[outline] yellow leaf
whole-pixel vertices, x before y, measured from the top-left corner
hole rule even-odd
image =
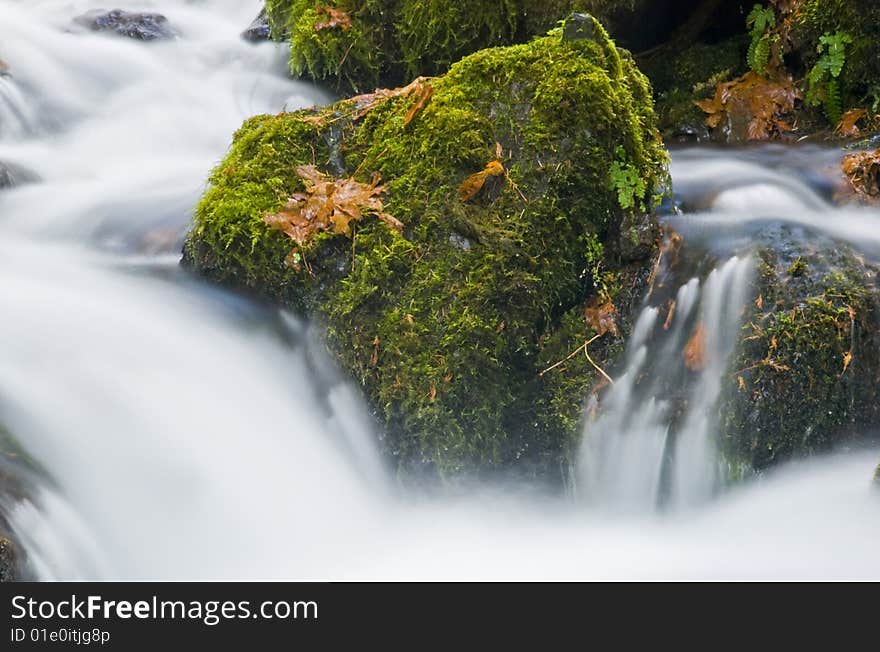
[[[459,197],[462,202],[467,202],[474,198],[482,189],[486,181],[490,177],[497,177],[505,174],[505,169],[501,162],[497,160],[493,160],[487,164],[483,170],[469,176],[458,187]]]
[[[844,354],[843,359],[843,373],[845,373],[850,365],[852,361],[853,356],[851,351],[849,351]]]
[[[738,376],[738,382],[739,390],[741,391],[745,391],[746,389],[746,384],[744,379],[742,376]]]

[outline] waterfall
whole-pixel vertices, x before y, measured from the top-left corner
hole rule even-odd
[[[625,370],[604,399],[598,418],[585,422],[579,462],[579,494],[592,504],[617,511],[649,511],[664,502],[678,506],[700,504],[711,497],[719,484],[713,413],[730,356],[737,338],[752,265],[750,259],[733,257],[712,271],[703,284],[696,277],[680,287],[675,299],[662,316],[658,307],[646,307],[636,323],[628,345]],[[699,360],[689,366],[683,353],[689,345],[699,347]]]

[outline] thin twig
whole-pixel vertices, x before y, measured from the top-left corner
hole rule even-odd
[[[565,358],[561,360],[539,373],[539,376],[543,376],[550,371],[560,366],[577,355],[583,350],[586,351],[586,347],[602,335],[597,335],[587,341],[572,352]]]
[[[600,367],[593,361],[588,352],[586,343],[583,348],[585,356],[588,361],[609,383],[613,385],[614,383],[613,379]]]

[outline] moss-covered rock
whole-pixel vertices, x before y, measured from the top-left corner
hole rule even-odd
[[[861,436],[880,419],[880,314],[878,307],[877,269],[869,265],[849,247],[817,238],[811,243],[807,240],[787,240],[784,234],[772,248],[761,249],[754,295],[756,299],[745,319],[741,344],[728,378],[728,391],[721,407],[723,447],[730,458],[759,470],[790,458],[829,450],[836,445]]]
[[[567,394],[565,377],[581,387],[595,381],[595,370],[580,361],[541,377],[538,373],[591,336],[582,312],[587,302],[629,296],[650,263],[656,224],[645,212],[666,179],[666,154],[656,132],[649,86],[627,53],[618,50],[598,23],[589,18],[592,37],[571,42],[558,32],[527,44],[481,51],[454,64],[447,75],[429,81],[434,95],[408,125],[405,118],[419,98],[407,94],[346,100],[326,108],[250,118],[238,132],[228,156],[213,173],[185,248],[185,261],[210,278],[259,292],[324,322],[327,345],[361,386],[385,425],[387,449],[407,468],[424,465],[448,473],[518,466],[540,476],[560,467],[583,393]],[[262,219],[305,188],[295,169],[311,163],[330,176],[367,182],[378,172],[385,186],[384,209],[405,225],[401,234],[369,215],[356,225],[352,239],[323,232],[301,247],[299,272],[284,263],[293,242]],[[459,198],[459,184],[494,160],[500,147],[505,174],[491,177],[472,201]],[[602,365],[620,348],[617,342],[595,356]]]
[[[295,76],[308,75],[315,79],[334,81],[342,90],[369,91],[383,84],[399,84],[418,75],[435,75],[446,71],[453,62],[480,49],[524,42],[537,35],[543,35],[573,10],[588,11],[601,16],[622,8],[631,8],[636,0],[473,0],[465,3],[454,0],[342,0],[338,2],[323,0],[266,0],[272,35],[291,41],[290,67]],[[333,16],[329,9],[345,13]]]

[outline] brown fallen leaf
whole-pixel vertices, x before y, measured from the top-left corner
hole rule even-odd
[[[746,123],[744,137],[749,140],[765,140],[789,130],[790,126],[782,117],[794,110],[795,102],[801,98],[801,94],[790,78],[781,78],[772,80],[761,76],[753,72],[749,72],[733,81],[720,83],[716,86],[715,95],[709,99],[693,103],[707,114],[705,122],[708,127],[715,128],[726,122],[730,125],[741,123]]]
[[[433,88],[431,84],[426,81],[420,81],[416,89],[416,100],[405,116],[404,121],[404,126],[408,126],[413,119],[422,111],[433,95]]]
[[[607,301],[600,303],[601,299],[597,298],[585,308],[585,317],[588,324],[596,333],[598,337],[610,332],[615,337],[619,336],[618,328],[615,321],[616,309],[611,301]]]
[[[688,369],[692,371],[700,371],[705,368],[706,360],[706,338],[705,327],[701,321],[695,328],[682,353],[685,364]]]
[[[437,395],[437,391],[436,386],[432,384],[428,395],[429,400],[434,401]]]
[[[745,381],[743,377],[742,376],[738,376],[737,381],[738,379],[738,386],[740,391],[744,391],[747,389]]]
[[[759,294],[755,301],[755,303],[756,307],[760,310],[762,310],[763,306],[763,298],[761,294]]]
[[[854,193],[861,200],[876,201],[880,196],[880,149],[872,151],[855,152],[844,157],[841,164],[842,169],[847,178]]]
[[[350,29],[352,25],[351,16],[345,11],[337,8],[326,6],[319,6],[315,8],[315,13],[328,16],[326,20],[314,24],[314,30],[317,32],[337,27],[344,31]]]
[[[394,98],[402,97],[406,97],[413,93],[421,93],[424,86],[428,83],[429,77],[420,76],[406,86],[392,89],[377,89],[373,92],[363,94],[350,98],[355,108],[352,115],[352,120],[358,120],[375,108],[387,101]],[[433,88],[430,93],[433,95]]]
[[[865,109],[853,109],[844,113],[840,121],[834,131],[841,136],[847,138],[857,138],[861,132],[857,125],[860,121],[869,117],[869,112]]]
[[[414,325],[414,319],[413,315],[408,313],[407,315],[406,313],[405,319],[410,326]]]
[[[843,357],[843,370],[842,374],[846,372],[852,361],[853,357],[851,351],[847,351]]]
[[[496,177],[505,175],[505,168],[499,160],[494,160],[489,162],[483,170],[469,176],[458,187],[459,197],[462,202],[467,202],[474,198],[482,189],[486,181],[490,177]]]
[[[269,226],[281,230],[299,245],[303,245],[317,232],[326,231],[347,236],[351,236],[351,223],[360,220],[365,212],[374,214],[392,229],[402,231],[403,223],[383,211],[383,203],[379,196],[386,188],[378,184],[379,179],[375,177],[371,184],[360,183],[351,178],[333,179],[323,174],[314,165],[301,165],[295,169],[305,185],[306,193],[294,193],[278,213],[264,215],[263,219]],[[293,251],[288,257],[295,256]]]

